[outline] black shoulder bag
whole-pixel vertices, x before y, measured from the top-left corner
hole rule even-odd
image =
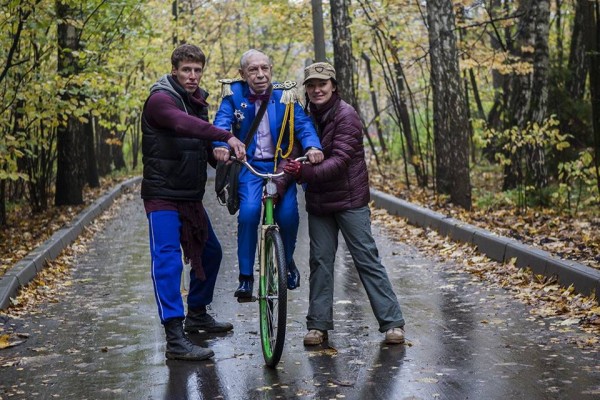
[[[215,185],[215,189],[220,205],[226,205],[230,214],[235,215],[239,209],[239,195],[238,191],[239,181],[239,175],[241,168],[241,164],[237,162],[232,162],[228,163],[219,161],[216,168]],[[244,143],[247,150],[267,109],[268,101],[262,101],[261,105],[253,121]],[[272,91],[272,84],[268,89],[269,99]]]

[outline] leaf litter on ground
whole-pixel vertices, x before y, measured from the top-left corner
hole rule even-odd
[[[386,228],[396,240],[413,245],[432,257],[438,257],[446,261],[452,261],[453,269],[457,266],[480,281],[500,287],[510,292],[519,300],[529,306],[531,316],[547,321],[553,330],[578,329],[584,334],[576,342],[578,346],[597,351],[600,346],[600,309],[597,296],[585,296],[575,293],[572,287],[561,287],[556,279],[534,274],[529,270],[520,269],[515,266],[514,261],[506,263],[495,262],[478,253],[475,246],[454,242],[431,229],[425,229],[411,225],[403,218],[389,215],[385,210],[373,209],[373,220]],[[546,251],[560,258],[571,260],[600,270],[600,215],[597,208],[592,208],[573,215],[553,209],[530,208],[518,214],[514,205],[502,203],[479,210],[475,205],[472,210],[467,211],[450,203],[444,196],[435,195],[431,190],[419,188],[414,184],[408,189],[402,176],[403,168],[393,163],[377,166],[371,162],[369,171],[371,187],[412,203],[523,243]],[[498,178],[485,174],[474,176],[474,186],[492,188],[498,185]]]
[[[75,256],[86,252],[89,244],[95,234],[103,229],[105,223],[111,218],[115,216],[121,204],[132,199],[134,190],[130,190],[115,199],[112,205],[86,227],[83,232],[71,245],[67,246],[55,260],[47,261],[45,267],[37,273],[30,283],[20,288],[16,297],[11,299],[11,303],[7,309],[0,311],[0,349],[16,346],[26,342],[30,334],[24,331],[19,321],[24,315],[39,313],[39,305],[44,303],[59,302],[72,284],[71,277],[73,262]],[[0,366],[12,366],[18,364],[18,360],[3,360],[0,352]],[[104,191],[110,189],[114,184],[105,187]],[[95,196],[96,198],[103,192],[99,191]],[[96,199],[91,197],[90,203]],[[57,224],[59,228],[63,225]]]

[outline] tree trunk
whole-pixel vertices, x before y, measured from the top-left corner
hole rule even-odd
[[[549,64],[548,45],[549,23],[549,0],[525,0],[520,3],[518,12],[521,16],[518,23],[516,43],[511,53],[521,61],[532,66],[533,73],[513,73],[509,80],[507,92],[507,127],[516,126],[524,133],[529,123],[536,123],[541,124],[547,116],[548,90],[548,70]],[[548,180],[544,150],[542,144],[533,144],[526,147],[523,156],[528,171],[524,175],[520,170],[522,160],[516,158],[516,152],[511,153],[512,164],[506,168],[503,187],[505,190],[514,188],[519,184],[529,183],[540,189],[547,186]]]
[[[395,55],[395,60],[393,65],[396,79],[396,84],[398,96],[392,99],[395,105],[399,119],[400,126],[406,141],[406,146],[408,153],[409,163],[413,165],[418,186],[426,188],[428,179],[424,171],[423,159],[420,152],[417,151],[413,137],[412,126],[410,122],[410,114],[406,99],[406,84],[405,86],[403,67]]]
[[[86,181],[90,187],[95,188],[100,186],[99,173],[96,160],[95,141],[95,132],[94,126],[95,122],[95,118],[92,117],[84,127],[85,135],[85,141],[86,167]]]
[[[57,206],[66,205],[77,205],[83,203],[83,193],[85,165],[85,160],[83,156],[84,138],[85,133],[83,125],[69,116],[67,126],[59,126],[57,132],[57,169],[56,184],[55,203]]]
[[[534,14],[534,46],[533,65],[534,69],[532,79],[531,107],[529,117],[529,121],[540,124],[547,118],[548,100],[549,51],[548,45],[550,22],[550,7],[549,0],[533,0]],[[546,158],[543,144],[535,144],[528,147],[528,153],[527,160],[531,183],[537,188],[542,188],[548,186],[548,174],[546,164]]]
[[[588,40],[588,46],[590,57],[590,91],[592,108],[594,147],[594,160],[596,172],[596,182],[598,189],[600,195],[600,0],[593,1],[593,17],[590,21]]]
[[[505,130],[505,121],[504,112],[506,109],[507,77],[496,69],[492,69],[491,73],[494,92],[494,101],[487,115],[486,120],[487,127],[500,131]],[[507,52],[511,43],[510,38],[511,37],[507,28],[502,29],[493,21],[496,15],[496,11],[501,9],[502,5],[500,0],[492,0],[490,5],[489,16],[491,29],[489,30],[490,40],[490,44],[494,52]],[[492,137],[490,143],[484,148],[482,152],[486,159],[491,162],[495,162],[495,155],[500,151],[502,144],[497,138]]]
[[[593,25],[593,21],[589,22],[593,17],[593,4],[588,0],[576,0],[571,34],[571,38],[565,82],[565,94],[552,99],[552,112],[558,115],[560,123],[560,131],[572,134],[573,138],[569,139],[571,146],[570,151],[561,152],[556,159],[563,162],[576,158],[579,151],[591,144],[591,129],[582,112],[586,107],[587,100],[584,96],[589,66],[589,59],[586,53],[587,40],[586,35],[586,29]]]
[[[371,66],[371,61],[368,55],[364,52],[360,55],[365,61],[365,65],[367,72],[367,77],[370,90],[371,99],[374,115],[374,120],[379,142],[384,157],[387,153],[387,146],[385,140],[383,136],[383,128],[381,124],[381,118],[379,109],[377,101],[377,97],[376,93],[374,89],[373,78]]]
[[[98,171],[100,176],[105,176],[111,172],[111,164],[112,160],[111,149],[111,145],[108,143],[111,138],[110,130],[99,124],[96,124],[95,133],[96,139],[97,157]]]
[[[315,57],[314,60],[316,62],[325,62],[326,60],[325,42],[324,33],[323,19],[322,0],[311,0],[312,13],[313,35]]]
[[[472,68],[468,68],[468,70],[463,71],[463,81],[464,93],[466,108],[466,117],[468,124],[468,129],[469,147],[471,150],[471,160],[475,163],[475,147],[473,144],[473,138],[474,132],[472,124],[471,104],[471,100],[469,97],[469,79],[472,83],[474,96],[478,94],[475,78],[472,72]],[[464,7],[460,7],[459,12],[456,17],[460,23],[464,23],[465,19],[464,12]],[[464,42],[465,28],[457,29],[459,42]],[[480,104],[477,98],[473,100],[477,103],[475,104]]]
[[[126,168],[126,165],[123,150],[123,145],[126,133],[122,133],[119,138],[119,143],[113,143],[111,147],[111,151],[113,156],[113,163],[116,170],[122,170]]]
[[[332,32],[334,52],[334,64],[336,71],[336,78],[338,85],[338,90],[341,97],[350,104],[356,107],[356,98],[354,90],[354,61],[352,55],[352,41],[350,29],[351,19],[348,12],[349,0],[331,0],[330,3],[332,27]]]
[[[455,17],[451,0],[427,0],[427,15],[430,49],[431,77],[430,81],[433,91],[434,144],[436,153],[436,184],[438,192],[450,195],[450,201],[466,209],[471,209],[471,187],[469,173],[469,164],[468,125],[465,99],[462,91],[461,78],[458,60],[458,53],[454,34],[455,28]]]
[[[40,133],[40,137],[44,137],[44,142],[47,146],[47,148],[41,144],[38,154],[39,176],[39,183],[40,191],[42,194],[42,201],[43,209],[46,210],[50,200],[51,188],[54,176],[54,167],[56,159],[56,149],[54,145],[56,142],[56,128],[47,126],[43,120],[40,120],[38,124],[38,129]]]
[[[179,13],[179,11],[178,0],[173,0],[172,5],[172,13],[174,24],[175,25],[173,30],[172,37],[172,44],[175,46],[179,44],[179,42],[177,34],[177,24]]]
[[[6,226],[7,224],[6,203],[6,180],[2,179],[0,179],[0,228]]]
[[[135,170],[137,167],[141,144],[141,118],[139,115],[135,120],[135,122],[131,131],[132,132],[130,136],[131,138],[132,167],[132,170]]]
[[[58,121],[67,121],[58,126],[57,133],[57,148],[58,152],[55,201],[56,205],[75,205],[83,203],[83,188],[85,177],[84,137],[85,131],[83,124],[73,114],[58,117]],[[80,70],[78,59],[74,55],[82,49],[79,40],[81,30],[69,21],[78,21],[80,12],[74,7],[59,0],[56,2],[58,26],[58,72],[60,76],[67,77],[77,74]],[[62,96],[62,101],[67,104],[74,97],[67,87]]]
[[[585,29],[590,26],[588,20],[593,17],[593,4],[588,0],[577,0],[571,38],[571,42],[568,65],[568,75],[566,85],[570,97],[576,100],[582,100],[584,93],[587,73],[589,64],[586,59],[586,50]]]
[[[554,10],[555,19],[554,23],[555,27],[556,42],[556,46],[558,66],[561,70],[564,62],[564,51],[563,38],[564,34],[563,29],[563,23],[562,18],[563,12],[562,7],[564,0],[555,0],[555,12]],[[550,7],[550,4],[547,5]]]

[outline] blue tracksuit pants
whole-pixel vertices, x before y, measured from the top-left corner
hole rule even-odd
[[[181,224],[178,211],[156,211],[148,214],[150,247],[152,265],[151,272],[155,296],[161,323],[172,318],[183,318],[185,314],[180,288],[183,269],[182,251],[180,241],[180,232]],[[207,214],[208,228],[208,239],[202,255],[202,262],[206,277],[206,281],[200,281],[195,275],[194,271],[190,271],[190,287],[187,300],[188,308],[192,309],[212,303],[215,284],[222,257],[222,250]]]

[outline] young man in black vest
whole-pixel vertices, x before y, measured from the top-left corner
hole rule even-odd
[[[222,250],[202,203],[207,177],[207,162],[213,161],[211,143],[216,140],[227,142],[238,158],[245,158],[245,145],[228,131],[217,128],[208,122],[207,92],[198,87],[205,64],[205,55],[197,46],[185,44],[175,49],[171,57],[172,71],[161,78],[152,86],[142,114],[142,148],[144,169],[141,193],[149,223],[149,235],[152,264],[151,271],[156,301],[161,322],[164,326],[167,340],[166,359],[201,360],[214,356],[213,351],[193,344],[186,335],[185,331],[227,332],[233,328],[232,324],[217,321],[206,312],[206,306],[212,302],[214,288],[222,257]],[[180,286],[183,263],[182,258],[188,260],[192,267],[188,299],[188,312],[185,316]]]

